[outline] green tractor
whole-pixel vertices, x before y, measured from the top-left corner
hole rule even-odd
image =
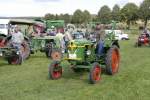
[[[61,47],[60,46],[60,42],[56,36],[46,36],[42,37],[33,37],[31,41],[31,53],[33,54],[38,51],[45,52],[45,54],[47,57],[51,57],[54,61],[54,58],[56,60],[57,59],[61,59],[62,55]]]
[[[51,57],[53,60],[56,59],[61,59],[62,55],[62,52],[59,39],[57,39],[59,38],[55,36],[57,32],[57,29],[55,35],[51,35],[50,36],[49,31],[45,34],[44,30],[43,29],[46,28],[45,30],[49,30],[50,28],[50,31],[52,26],[58,29],[61,28],[63,30],[64,25],[64,21],[58,20],[54,21],[48,20],[47,21],[43,21],[45,25],[46,26],[41,26],[41,25],[37,23],[37,25],[36,23],[34,29],[36,32],[37,34],[39,29],[40,30],[41,30],[40,34],[31,36],[31,53],[33,54],[37,51],[45,52],[45,53],[47,57]]]
[[[51,63],[49,67],[49,77],[54,80],[62,77],[62,62],[63,60],[67,60],[70,64],[70,68],[75,72],[77,72],[85,69],[89,70],[89,79],[90,83],[94,84],[101,80],[101,77],[102,69],[105,69],[106,71],[109,75],[113,75],[118,72],[120,60],[119,44],[117,39],[116,41],[115,37],[113,30],[111,33],[107,34],[106,35],[104,40],[103,41],[101,40],[97,42],[94,42],[86,39],[82,36],[78,36],[80,35],[80,31],[79,34],[75,34],[74,37],[75,39],[69,42],[68,48],[67,57],[61,60],[56,60]]]

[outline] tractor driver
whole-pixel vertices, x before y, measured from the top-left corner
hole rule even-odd
[[[51,26],[51,28],[52,29],[48,30],[47,35],[54,36],[56,36],[56,30],[55,26]]]
[[[23,33],[20,32],[20,29],[16,24],[14,28],[16,29],[14,29],[14,33],[12,33],[12,39],[11,37],[12,46],[16,48],[18,48],[16,49],[20,52],[18,53],[22,53],[21,50],[21,44],[23,43],[24,39]]]
[[[146,36],[147,37],[149,38],[150,36],[150,32],[146,27],[143,32]]]

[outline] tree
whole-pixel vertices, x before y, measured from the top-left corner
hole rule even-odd
[[[120,21],[120,8],[117,4],[113,7],[112,14],[112,20],[119,21]]]
[[[84,14],[84,18],[83,19],[85,23],[87,23],[91,21],[91,14],[89,13],[90,12],[86,10],[82,13]]]
[[[66,22],[64,23],[70,23],[71,21],[71,16],[68,14],[64,14],[63,16],[64,18],[62,19]]]
[[[133,3],[128,3],[121,9],[121,13],[122,19],[123,20],[127,23],[128,27],[129,28],[130,28],[130,24],[132,21],[136,21],[138,18],[138,6]]]
[[[68,14],[60,14],[59,17],[60,20],[64,20],[66,24],[67,23],[70,23],[71,21],[71,16]]]
[[[79,9],[75,11],[72,17],[72,23],[75,23],[80,24],[84,22],[84,16],[83,12]]]
[[[55,15],[48,13],[46,15],[45,13],[44,19],[49,20],[54,20],[55,19]]]
[[[98,17],[101,22],[101,23],[106,24],[104,23],[109,23],[111,20],[111,11],[109,7],[105,5],[102,7],[101,8],[98,13]]]
[[[147,25],[147,22],[150,18],[150,0],[144,0],[140,6],[139,13],[139,17],[144,20],[144,27],[148,26]]]

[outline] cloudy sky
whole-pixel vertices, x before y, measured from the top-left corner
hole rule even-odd
[[[114,4],[118,4],[122,7],[124,5],[129,2],[133,2],[138,5],[144,0],[0,0],[0,16],[6,17],[23,16],[43,16],[47,13],[51,13],[55,14],[66,13],[73,14],[73,12],[77,9],[85,10],[85,9],[89,11],[93,14],[97,14],[98,10],[104,5],[108,5],[111,9],[114,5]]]

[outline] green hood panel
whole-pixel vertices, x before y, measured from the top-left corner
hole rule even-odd
[[[92,42],[86,39],[76,39],[69,42],[72,43],[73,43],[78,46],[82,46],[86,44],[90,44],[88,45],[92,44]]]

